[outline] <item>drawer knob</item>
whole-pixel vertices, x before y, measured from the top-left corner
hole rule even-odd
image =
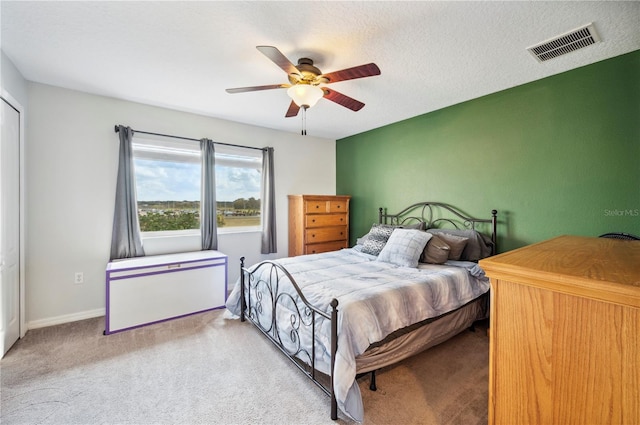
[[[311,238],[315,238],[315,234],[310,235],[313,237]]]
[[[319,209],[319,205],[316,205],[316,209]]]
[[[316,220],[314,219],[312,219],[312,223],[315,223]]]

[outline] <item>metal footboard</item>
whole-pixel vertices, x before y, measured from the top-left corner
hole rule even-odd
[[[335,359],[337,348],[337,311],[338,302],[335,298],[330,302],[331,312],[325,312],[312,305],[304,296],[291,274],[283,266],[271,261],[263,261],[249,270],[244,265],[245,258],[240,258],[241,275],[241,321],[249,320],[300,370],[331,398],[331,419],[337,420],[337,402],[335,397],[333,380]],[[316,367],[317,320],[321,317],[330,322],[330,372],[327,383],[321,382],[321,376],[325,376]],[[311,336],[311,349],[304,347],[302,342],[305,337]],[[288,315],[288,320],[284,321],[277,320],[279,314]],[[258,277],[265,271],[266,279]],[[289,291],[292,287],[295,291]]]

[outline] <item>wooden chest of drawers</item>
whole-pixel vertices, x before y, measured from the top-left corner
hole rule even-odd
[[[289,195],[289,256],[293,256],[331,251],[348,247],[349,235],[349,196],[305,195]]]
[[[575,236],[563,236],[484,259],[479,263],[491,280],[491,308],[489,386],[489,424],[640,424],[640,268],[640,242]]]

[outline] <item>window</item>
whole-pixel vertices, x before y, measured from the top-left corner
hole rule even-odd
[[[133,138],[133,150],[138,206],[138,215],[143,236],[156,236],[199,233],[200,224],[201,170],[201,158],[199,142],[178,140],[164,141],[139,137]],[[217,223],[219,232],[243,230],[260,230],[260,203],[262,156],[262,151],[216,145],[216,183]]]

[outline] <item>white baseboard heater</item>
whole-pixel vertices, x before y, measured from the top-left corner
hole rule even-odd
[[[224,307],[227,294],[227,256],[217,251],[202,251],[141,257],[113,261],[108,264],[106,270],[106,298],[105,335],[205,311]]]

